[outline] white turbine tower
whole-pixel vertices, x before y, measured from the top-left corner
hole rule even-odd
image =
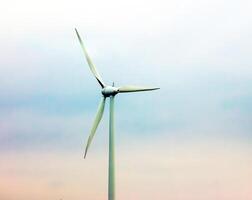
[[[159,89],[160,88],[138,87],[134,86],[130,86],[114,87],[114,84],[111,86],[105,84],[93,63],[92,62],[85,48],[81,38],[77,30],[78,29],[75,29],[77,36],[85,56],[91,71],[97,80],[101,87],[102,98],[100,103],[98,109],[92,128],[89,135],[85,150],[84,158],[85,158],[90,145],[92,140],[94,136],[99,123],[103,115],[105,104],[106,98],[110,96],[110,106],[109,129],[109,165],[108,186],[108,200],[115,200],[115,177],[114,144],[114,98],[116,94],[120,93],[137,92],[155,90]]]

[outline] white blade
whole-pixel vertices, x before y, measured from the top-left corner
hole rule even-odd
[[[148,91],[160,89],[161,88],[156,88],[156,87],[154,88],[146,87],[130,86],[121,86],[123,87],[119,87],[118,90],[119,93],[134,92]]]
[[[103,97],[99,105],[97,113],[92,127],[90,134],[88,138],[88,140],[86,145],[84,158],[85,158],[89,147],[95,134],[96,130],[103,115],[105,105],[105,101],[106,99],[107,98]]]
[[[97,80],[101,86],[103,89],[105,85],[105,84],[102,79],[97,70],[95,66],[92,62],[85,48],[81,38],[77,30],[78,29],[75,29],[77,36],[83,51],[87,61],[90,68],[90,69]]]

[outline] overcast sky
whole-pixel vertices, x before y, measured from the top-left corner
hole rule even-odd
[[[73,28],[78,28],[89,53],[105,82],[117,86],[131,84],[161,87],[159,91],[117,95],[115,101],[117,178],[117,197],[122,200],[147,200],[160,199],[183,200],[250,200],[252,196],[251,188],[252,172],[252,134],[252,62],[251,58],[252,38],[252,1],[203,0],[157,1],[96,1],[66,1],[13,1],[1,3],[0,24],[0,161],[0,199],[7,200],[73,199],[106,200],[107,194],[108,104],[86,160],[83,159],[84,146],[101,97],[99,86],[89,70]]]

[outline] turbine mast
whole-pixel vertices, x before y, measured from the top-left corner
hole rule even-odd
[[[114,157],[115,159],[114,142],[114,97],[116,96],[112,95],[110,97],[110,105],[109,130],[109,175],[108,180],[109,178],[108,189],[108,200],[115,200],[115,162]]]

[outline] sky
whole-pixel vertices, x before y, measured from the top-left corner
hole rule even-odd
[[[108,133],[108,101],[105,108],[104,115],[85,161],[83,157],[85,144],[101,97],[100,88],[89,69],[74,31],[76,27],[83,39],[90,56],[107,84],[124,85],[135,85],[158,86],[160,90],[149,92],[117,95],[115,100],[116,160],[116,197],[121,200],[149,200],[158,199],[181,200],[251,200],[252,170],[252,62],[251,58],[252,36],[252,2],[244,0],[239,1],[215,0],[190,0],[170,1],[154,0],[103,1],[93,0],[51,1],[12,0],[1,3],[0,22],[0,153],[0,200],[61,200],[103,200],[107,199]]]

